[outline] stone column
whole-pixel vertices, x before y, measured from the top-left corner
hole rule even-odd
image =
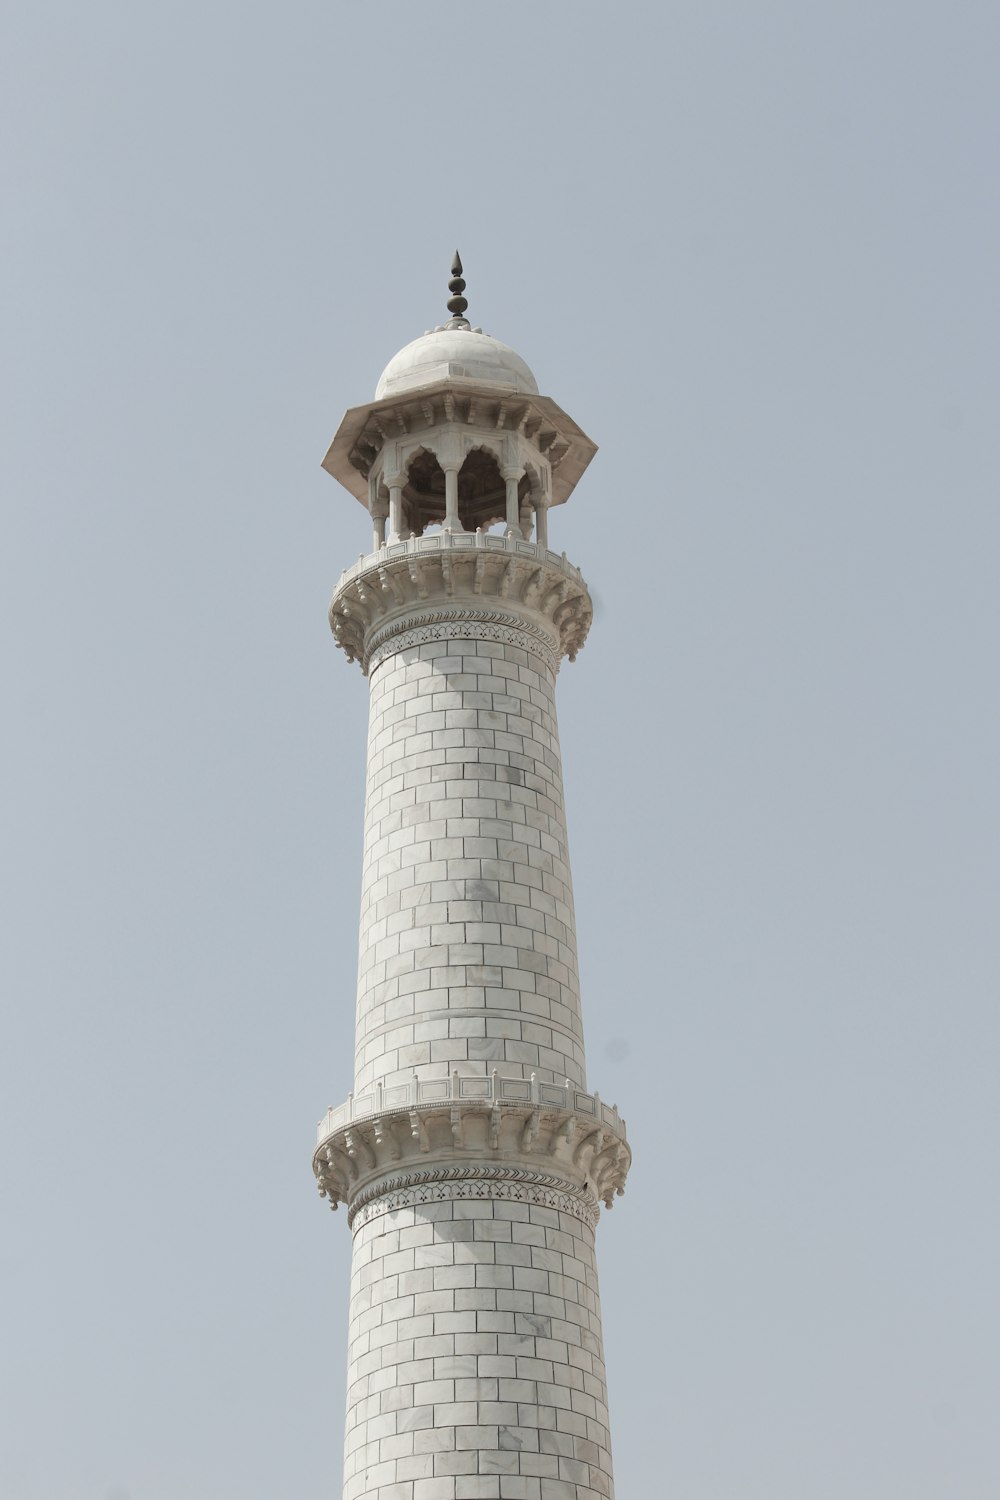
[[[575,930],[554,694],[557,665],[583,643],[592,613],[586,586],[572,565],[485,535],[464,537],[461,550],[444,537],[423,537],[398,560],[366,559],[342,579],[330,610],[336,639],[370,676],[371,695],[354,1093],[322,1121],[314,1164],[321,1191],[334,1206],[344,1201],[354,1234],[344,1500],[468,1500],[472,1497],[611,1500],[613,1489],[594,1240],[600,1208],[622,1191],[630,1157],[623,1121],[588,1088],[577,976]]]
[[[394,543],[401,540],[404,527],[402,507],[402,494],[405,478],[401,475],[391,477],[387,480],[389,491],[389,541]]]
[[[536,543],[543,548],[548,548],[548,532],[547,528],[548,508],[548,501],[543,497],[539,497],[535,505]]]
[[[519,533],[519,499],[518,490],[520,481],[524,473],[523,467],[503,468],[502,473],[506,488],[506,535],[510,537]]]
[[[388,514],[388,509],[384,500],[376,498],[372,503],[370,510],[373,526],[373,550],[377,552],[385,542],[386,519]]]
[[[444,467],[446,512],[443,527],[444,531],[455,533],[463,530],[458,511],[458,486],[459,464],[446,463]]]

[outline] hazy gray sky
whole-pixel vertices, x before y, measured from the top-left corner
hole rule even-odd
[[[339,1494],[350,1236],[318,1201],[308,1167],[316,1117],[350,1088],[366,714],[366,682],[335,649],[324,616],[333,582],[370,540],[365,513],[318,466],[345,407],[365,401],[394,350],[444,317],[449,257],[461,246],[473,319],[522,352],[550,393],[602,446],[550,535],[588,577],[599,607],[589,645],[559,685],[591,1083],[627,1117],[636,1160],[627,1195],[598,1231],[619,1500],[994,1500],[1000,1490],[998,1111],[998,349],[1000,12],[994,3],[465,4],[33,3],[7,6],[0,45],[3,194],[3,910],[3,1183],[0,1494],[13,1500],[314,1500]]]

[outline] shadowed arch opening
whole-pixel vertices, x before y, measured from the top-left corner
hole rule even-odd
[[[496,459],[492,452],[483,448],[474,448],[467,455],[458,476],[458,508],[460,521],[465,530],[474,531],[480,526],[484,531],[497,522],[504,523],[506,516],[506,487]]]
[[[421,535],[428,526],[442,522],[445,515],[445,474],[435,455],[427,449],[421,448],[412,457],[407,468],[407,480],[402,493],[403,512],[406,525],[413,534]]]

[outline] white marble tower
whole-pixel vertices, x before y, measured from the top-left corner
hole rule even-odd
[[[583,646],[592,605],[580,571],[548,546],[548,509],[568,499],[596,447],[536,382],[515,351],[470,325],[457,254],[447,323],[406,346],[385,368],[373,402],[347,412],[323,464],[371,514],[372,550],[341,576],[329,612],[336,641],[370,678],[370,709],[353,1094],[321,1120],[313,1170],[332,1208],[344,1202],[353,1237],[344,1497],[356,1500],[606,1500],[613,1488],[594,1235],[601,1207],[622,1192],[630,1160],[624,1122],[587,1084],[554,686],[559,663]]]

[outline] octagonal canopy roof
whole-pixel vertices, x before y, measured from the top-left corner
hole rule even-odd
[[[460,257],[456,251],[449,288],[449,322],[410,342],[393,357],[381,375],[373,402],[347,411],[323,461],[323,467],[365,506],[369,503],[368,482],[372,467],[387,441],[396,442],[398,435],[460,422],[466,435],[484,423],[493,432],[517,432],[547,460],[551,475],[550,505],[565,502],[596,451],[596,445],[551,398],[541,396],[531,369],[512,348],[470,324],[465,314],[468,307]]]
[[[528,365],[513,349],[482,331],[466,327],[443,327],[415,339],[396,354],[383,371],[375,392],[376,401],[415,391],[442,381],[462,382],[467,381],[487,385],[518,395],[537,395],[539,388]]]

